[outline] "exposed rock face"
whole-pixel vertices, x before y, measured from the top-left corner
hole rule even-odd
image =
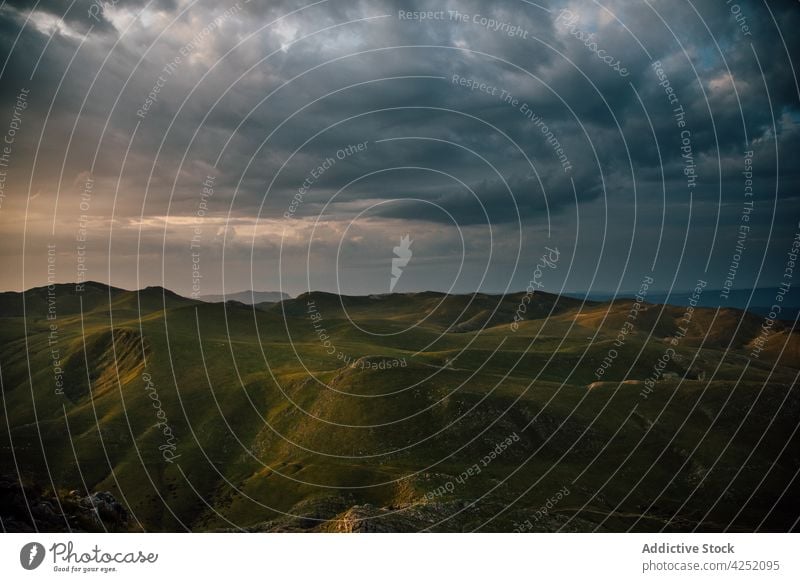
[[[124,506],[116,500],[114,496],[108,491],[101,491],[79,499],[79,504],[82,508],[93,512],[103,523],[118,524],[127,524],[129,520],[129,516],[128,512]]]
[[[414,531],[413,524],[405,523],[409,520],[392,516],[388,518],[384,517],[389,512],[367,504],[354,506],[326,524],[325,531],[344,533],[385,533],[405,531]]]
[[[467,525],[475,515],[475,510],[466,501],[428,502],[421,501],[390,507],[380,507],[370,504],[352,504],[352,499],[343,497],[318,500],[313,503],[306,502],[293,508],[293,512],[314,517],[285,517],[260,524],[248,530],[262,532],[316,532],[339,533],[382,533],[427,531],[430,527],[435,531],[444,523],[453,531],[469,531],[474,526]]]
[[[25,483],[21,484],[14,476],[2,475],[0,479],[0,520],[4,532],[32,532],[36,531],[59,532],[80,532],[131,531],[136,529],[130,520],[129,511],[108,491],[95,492],[83,497],[76,489],[60,496],[45,491],[38,485]]]

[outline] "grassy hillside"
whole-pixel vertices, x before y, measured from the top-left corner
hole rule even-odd
[[[315,292],[273,304],[209,303],[189,300],[157,287],[132,292],[88,283],[80,294],[70,285],[59,285],[48,299],[47,288],[0,295],[0,372],[3,393],[0,435],[0,471],[53,491],[109,491],[129,511],[131,528],[162,531],[237,529],[268,531],[521,531],[788,530],[800,515],[796,477],[800,465],[797,426],[800,404],[795,383],[800,365],[800,337],[785,323],[776,323],[758,359],[749,355],[762,330],[763,318],[736,310],[697,309],[686,323],[685,308],[646,304],[631,321],[632,300],[599,303],[535,293],[519,325],[511,328],[524,294],[502,296],[425,293],[349,297]],[[633,323],[620,343],[626,320]]]

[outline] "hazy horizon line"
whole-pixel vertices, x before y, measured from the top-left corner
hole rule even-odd
[[[149,284],[133,289],[96,280],[90,280],[81,282],[72,281],[40,284],[23,289],[3,289],[0,293],[23,293],[52,286],[72,286],[94,284],[129,292],[145,290],[149,288],[160,288],[187,299],[224,295],[234,295],[244,293],[283,293],[293,299],[307,293],[326,293],[335,295],[357,297],[366,297],[374,295],[401,295],[415,293],[438,293],[446,295],[468,295],[473,294],[496,295],[507,295],[527,292],[526,289],[503,291],[483,291],[477,290],[461,292],[453,292],[434,289],[423,289],[394,292],[377,291],[351,295],[323,289],[306,290],[295,294],[279,289],[242,289],[235,291],[220,291],[204,293],[195,297],[174,290],[162,284]],[[537,291],[555,295],[584,295],[588,297],[599,295],[607,295],[611,297],[616,297],[639,294],[637,289],[614,290],[559,290],[537,289]],[[671,289],[650,289],[647,294],[671,294],[691,291],[691,287],[683,288],[675,287]],[[731,289],[731,291],[755,291],[761,289],[774,289],[775,287],[763,286],[765,287],[744,287]],[[709,289],[709,291],[718,291],[721,289]]]

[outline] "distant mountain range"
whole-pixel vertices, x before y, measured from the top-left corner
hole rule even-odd
[[[253,291],[247,290],[233,293],[202,295],[197,298],[203,301],[213,303],[225,301],[237,301],[249,305],[255,305],[261,303],[273,303],[292,298],[289,294],[275,291]]]
[[[778,287],[764,287],[753,289],[732,289],[726,299],[721,294],[721,290],[707,289],[702,293],[697,306],[712,308],[734,308],[761,316],[768,314],[778,295]],[[150,300],[159,292],[166,297],[214,303],[233,301],[266,309],[279,302],[292,299],[290,294],[277,291],[255,291],[247,290],[223,294],[208,294],[192,299],[162,287],[152,286],[138,292],[148,291]],[[659,290],[649,292],[644,300],[648,303],[663,304],[683,307],[688,305],[693,292]],[[586,293],[578,292],[566,292],[563,297],[603,303],[612,300],[628,300],[636,295],[636,291],[621,291],[616,293],[608,291]],[[135,292],[92,281],[84,284],[87,292],[83,294],[84,300],[91,302],[115,297],[120,294]],[[782,308],[779,319],[786,321],[793,321],[800,310],[800,285],[787,291],[780,303]],[[19,292],[0,292],[0,318],[4,315],[3,310],[9,308],[9,304],[1,299],[5,298],[12,299],[11,304],[16,306],[11,310],[19,313],[21,306],[11,298],[21,296]],[[46,286],[26,290],[26,296],[37,304],[46,301]],[[426,296],[443,297],[445,293],[430,291],[393,295],[396,297],[421,297]],[[359,296],[342,296],[352,300],[383,297],[388,297],[394,294],[380,294]],[[338,298],[336,294],[314,291],[320,296]],[[475,297],[498,297],[492,294],[475,293]],[[505,295],[511,297],[521,296],[521,291]],[[70,288],[70,284],[58,285],[64,289]],[[69,301],[61,291],[62,301]],[[71,292],[66,297],[77,298]],[[305,293],[298,297],[309,295]]]
[[[762,287],[754,289],[732,289],[727,297],[722,296],[721,290],[706,289],[699,298],[698,306],[712,308],[734,308],[748,311],[757,315],[765,316],[770,312],[771,306],[777,303],[776,298],[778,291],[778,287]],[[650,291],[645,300],[650,303],[687,306],[693,293],[677,290],[672,292],[662,291]],[[784,296],[780,304],[782,308],[779,319],[786,321],[793,321],[800,310],[800,287],[792,287]],[[609,301],[616,295],[616,299],[627,299],[635,296],[637,292],[622,291],[618,293],[608,292],[595,292],[587,294],[573,293],[566,294],[573,297],[585,297],[590,300],[599,301]]]
[[[764,287],[753,289],[732,289],[726,298],[719,289],[706,289],[701,296],[697,306],[712,308],[733,308],[764,316],[770,312],[771,306],[775,304],[778,293],[778,287]],[[273,291],[254,291],[246,290],[234,293],[202,295],[197,299],[207,302],[237,301],[249,305],[254,305],[263,308],[270,304],[293,298],[288,293]],[[650,291],[645,300],[649,303],[688,306],[693,293],[677,290],[672,292],[662,291]],[[786,321],[794,320],[800,310],[800,287],[793,287],[785,294],[781,303],[782,309],[779,319]],[[605,292],[583,294],[578,293],[565,295],[601,302],[610,301],[615,293]],[[616,299],[629,299],[635,296],[636,292],[621,292],[616,295]],[[437,292],[421,292],[442,295]]]

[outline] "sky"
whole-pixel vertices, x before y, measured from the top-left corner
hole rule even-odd
[[[160,285],[185,295],[276,289],[295,295],[311,289],[358,295],[393,291],[504,292],[532,288],[575,293],[631,291],[651,277],[655,289],[691,290],[702,279],[710,289],[778,286],[783,281],[800,214],[798,200],[800,91],[793,61],[800,52],[800,7],[797,2],[653,1],[530,2],[526,0],[476,1],[265,1],[120,0],[116,2],[7,0],[0,5],[0,289],[20,290],[53,282],[98,281],[129,289]]]

